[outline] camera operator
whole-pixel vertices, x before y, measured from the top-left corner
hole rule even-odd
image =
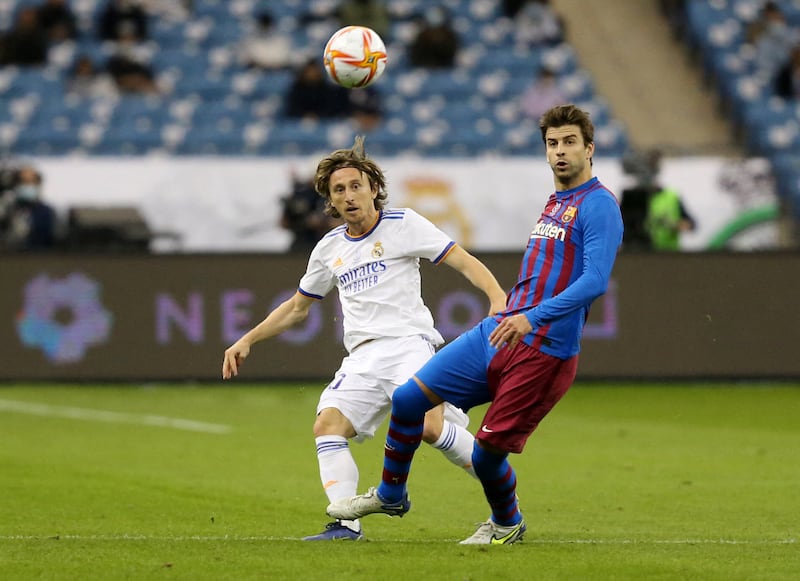
[[[315,190],[311,180],[303,180],[296,177],[293,180],[293,188],[290,195],[282,198],[283,210],[281,221],[281,226],[293,233],[293,239],[289,251],[308,253],[327,232],[341,222],[333,219],[324,213],[325,205],[324,200]]]
[[[24,251],[33,251],[51,249],[56,245],[56,214],[53,208],[42,200],[42,176],[33,166],[25,165],[16,170],[5,168],[0,171],[0,186],[4,189],[0,195],[0,247],[11,250]]]
[[[631,152],[623,157],[622,164],[624,173],[633,179],[633,185],[623,190],[621,196],[621,208],[625,230],[622,246],[627,250],[652,251],[680,251],[680,233],[696,229],[696,223],[686,209],[676,189],[662,186],[657,179],[660,172],[662,153],[656,149],[645,152]]]

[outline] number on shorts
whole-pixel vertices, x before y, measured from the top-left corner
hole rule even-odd
[[[346,376],[346,374],[342,373],[334,378],[330,384],[326,387],[329,389],[334,390],[338,389],[344,380]]]

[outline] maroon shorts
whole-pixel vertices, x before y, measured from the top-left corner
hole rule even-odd
[[[499,449],[512,453],[519,453],[523,450],[527,440],[542,420],[569,389],[576,375],[578,356],[563,360],[546,354],[524,343],[519,343],[513,349],[503,348],[491,360],[488,371],[488,383],[492,401],[476,434],[476,439]]]

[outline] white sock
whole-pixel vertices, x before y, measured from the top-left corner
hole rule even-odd
[[[330,502],[356,495],[359,476],[358,469],[349,448],[347,439],[343,436],[328,435],[315,438],[317,455],[322,486]],[[361,531],[359,520],[350,521],[342,519],[342,524],[355,531]]]
[[[454,464],[462,468],[473,477],[477,479],[472,463],[472,457],[474,438],[472,434],[464,428],[445,420],[444,421],[442,433],[438,440],[431,445],[435,448],[440,450],[447,459]]]

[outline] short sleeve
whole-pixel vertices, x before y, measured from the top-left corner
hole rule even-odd
[[[321,245],[318,244],[311,253],[306,271],[299,283],[299,292],[311,298],[320,299],[324,298],[334,287],[336,283],[336,279],[331,269],[327,266],[323,256]]]
[[[441,262],[455,243],[449,236],[427,219],[411,209],[405,209],[405,220],[406,240],[410,243],[409,254],[427,259],[436,264]]]

